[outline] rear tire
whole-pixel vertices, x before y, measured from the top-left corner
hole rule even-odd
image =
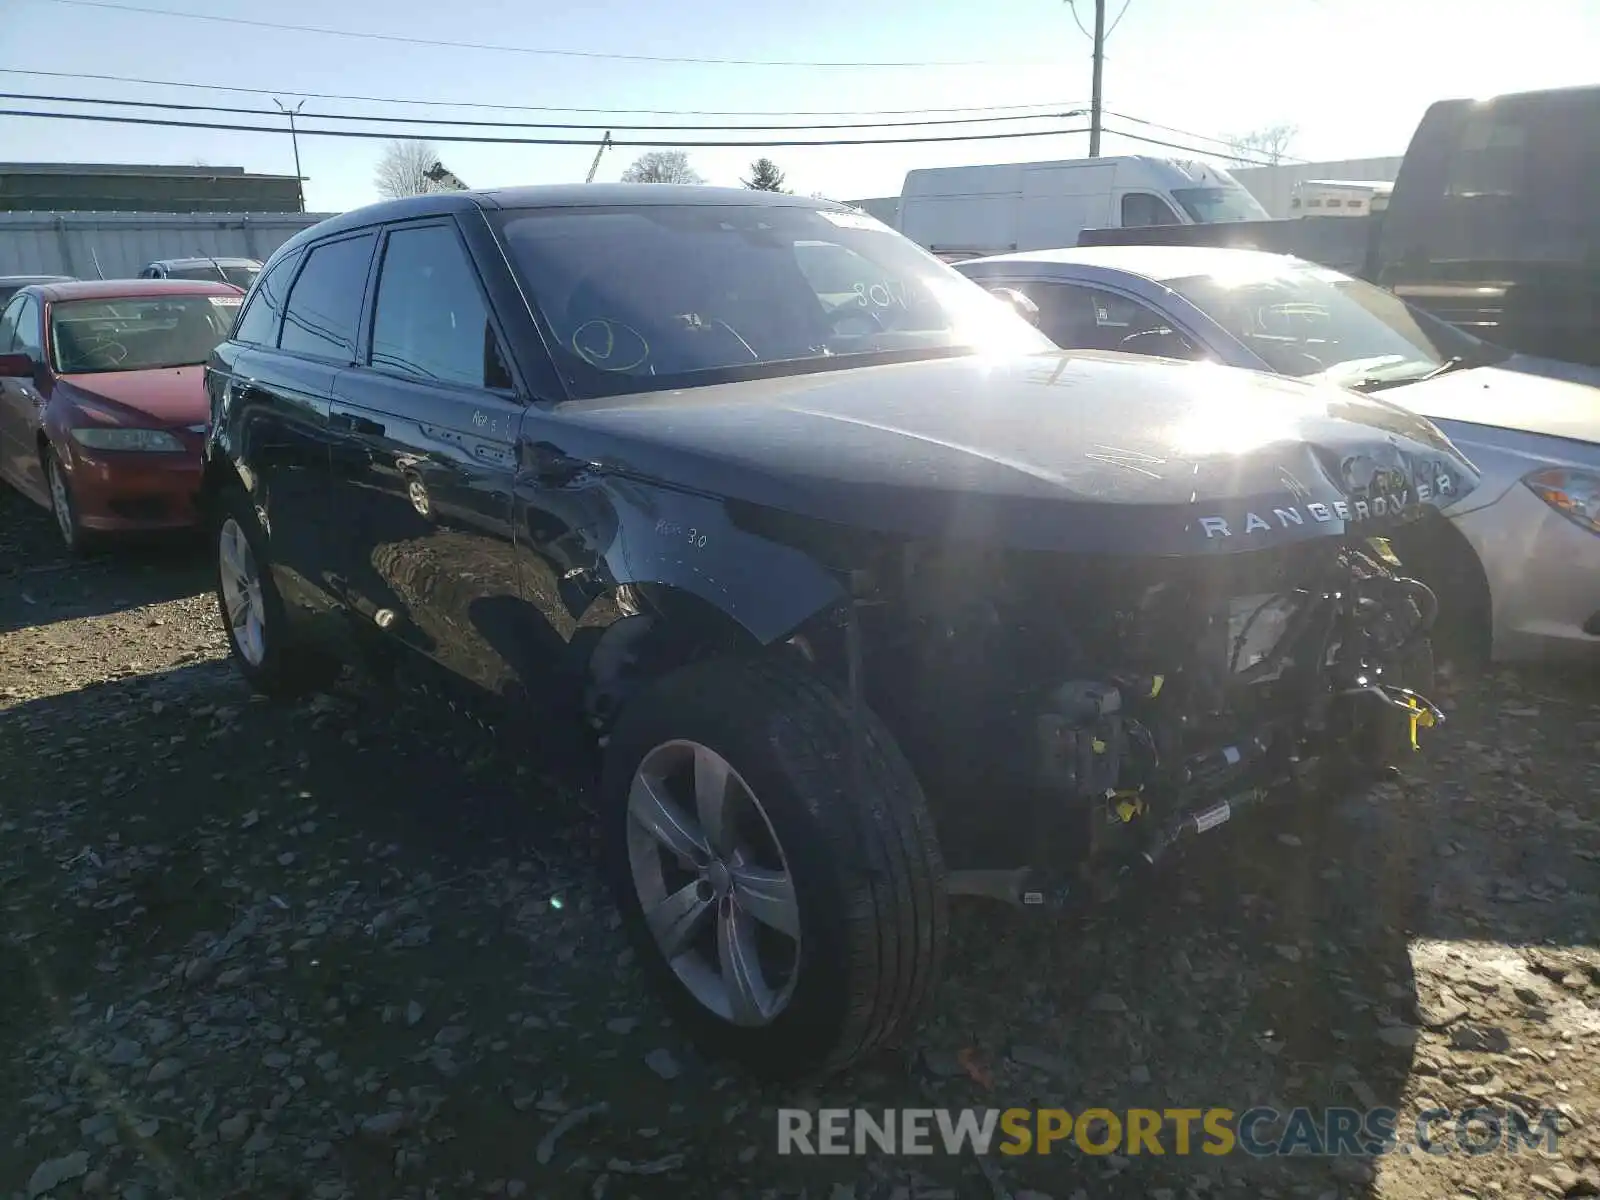
[[[241,488],[229,488],[217,497],[212,525],[212,545],[217,558],[216,594],[220,616],[234,662],[254,690],[273,699],[291,700],[322,689],[336,677],[339,666],[327,657],[295,643],[280,593],[273,582],[263,530],[253,505]]]
[[[762,660],[719,659],[688,666],[658,681],[627,704],[607,744],[601,796],[609,874],[618,906],[643,966],[673,1014],[708,1056],[733,1059],[763,1078],[790,1079],[833,1072],[892,1042],[915,1021],[942,967],[947,931],[947,900],[942,859],[921,787],[886,729],[869,714],[864,732],[863,795],[852,789],[852,723],[847,703],[819,676],[791,664]],[[742,989],[764,1003],[741,1005],[729,980],[746,976],[744,949],[731,933],[745,916],[764,928],[755,962],[762,986]],[[677,832],[689,831],[681,858],[646,827],[664,795]],[[746,911],[751,895],[739,877],[753,865],[775,884]],[[697,920],[691,940],[673,938],[681,925],[664,925],[662,896],[678,900],[682,928]],[[702,820],[704,794],[726,797],[725,817]],[[779,921],[770,899],[791,896],[794,911]],[[728,768],[726,790],[699,787],[702,779],[720,779],[718,762]],[[748,794],[761,821],[738,817]],[[742,968],[729,976],[730,944]],[[689,912],[703,899],[709,911]]]

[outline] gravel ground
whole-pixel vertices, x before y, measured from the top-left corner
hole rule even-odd
[[[46,518],[6,492],[0,511],[0,1195],[218,1196],[949,1197],[1511,1197],[1600,1194],[1600,687],[1586,679],[1503,674],[1446,692],[1452,718],[1413,773],[1343,805],[1317,838],[1273,813],[1212,835],[1152,882],[1137,909],[1066,923],[979,905],[957,909],[950,971],[916,1045],[810,1089],[763,1087],[697,1059],[644,990],[601,886],[587,781],[552,775],[481,733],[350,683],[294,709],[253,700],[227,663],[202,555],[154,547],[76,565],[59,560]],[[1401,1112],[1486,1105],[1560,1109],[1561,1153],[1265,1159],[1167,1155],[798,1159],[777,1155],[775,1108],[854,1105],[874,1107],[1393,1107]]]

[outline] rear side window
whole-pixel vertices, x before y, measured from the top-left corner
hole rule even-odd
[[[40,304],[34,296],[24,297],[18,321],[13,352],[27,353],[35,359],[43,361],[43,350],[40,329]]]
[[[245,307],[232,335],[233,340],[250,344],[268,346],[275,345],[279,321],[282,314],[284,294],[294,274],[294,268],[302,256],[297,252],[288,255],[275,264],[262,280],[260,286]]]
[[[16,326],[24,303],[22,299],[13,299],[0,314],[0,353],[9,353],[15,350]]]
[[[348,363],[354,359],[357,328],[375,237],[371,232],[359,236],[319,245],[310,250],[288,298],[279,343],[280,349]]]
[[[452,228],[443,224],[393,230],[387,238],[377,287],[370,353],[371,366],[424,380],[478,387],[505,388],[511,385],[473,268]]]

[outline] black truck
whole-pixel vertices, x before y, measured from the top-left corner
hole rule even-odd
[[[1386,210],[1363,217],[1318,217],[1234,223],[1083,231],[1079,245],[1194,244],[1233,246],[1290,254],[1367,279],[1483,339],[1523,353],[1576,363],[1600,365],[1600,85],[1509,94],[1486,100],[1445,99],[1430,106],[1411,139]]]
[[[1107,893],[1181,839],[1213,829],[1244,805],[1280,795],[1311,811],[1409,754],[1418,725],[1430,724],[1432,592],[1408,576],[1382,536],[1473,490],[1477,473],[1433,425],[1381,400],[1198,364],[1059,351],[1016,313],[897,234],[841,205],[760,191],[617,184],[435,194],[349,212],[295,236],[267,264],[206,374],[213,407],[203,486],[216,546],[218,605],[237,665],[259,691],[288,697],[325,684],[342,658],[459,700],[533,750],[571,734],[603,758],[598,798],[616,903],[661,994],[707,1049],[779,1077],[842,1066],[906,1031],[939,973],[950,894],[999,896],[1044,909]],[[839,257],[854,261],[854,287],[838,291]]]

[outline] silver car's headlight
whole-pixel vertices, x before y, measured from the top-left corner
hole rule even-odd
[[[1541,468],[1524,477],[1522,482],[1546,503],[1573,522],[1593,533],[1600,535],[1600,472],[1560,467]]]
[[[182,452],[185,446],[174,436],[166,431],[134,428],[98,427],[91,426],[71,429],[70,434],[79,444],[92,449],[119,451],[169,452]]]

